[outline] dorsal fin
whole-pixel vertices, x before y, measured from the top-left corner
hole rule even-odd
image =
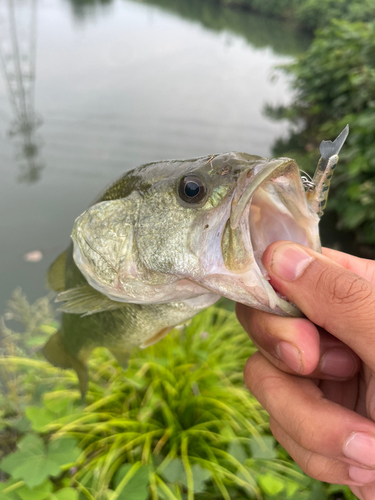
[[[66,250],[60,254],[50,266],[47,273],[47,284],[48,288],[58,292],[65,290],[65,271],[67,255],[67,250]]]
[[[63,304],[59,308],[60,311],[73,314],[79,314],[85,316],[96,313],[113,310],[126,306],[127,304],[123,302],[117,302],[110,299],[87,284],[85,284],[62,292],[56,297],[55,301]]]

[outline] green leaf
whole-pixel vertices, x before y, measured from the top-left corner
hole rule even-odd
[[[273,476],[269,473],[266,474],[258,477],[258,483],[262,490],[267,494],[273,496],[277,495],[283,491],[284,489],[284,482],[279,478]]]
[[[242,445],[237,441],[232,441],[234,442],[231,442],[228,448],[227,452],[232,456],[239,462],[243,465],[244,462],[248,457]]]
[[[185,476],[185,470],[182,461],[179,459],[174,459],[169,463],[163,471],[162,474],[167,481],[173,483],[179,481],[181,481]]]
[[[202,468],[199,464],[194,464],[191,468],[193,476],[194,488],[194,493],[202,493],[207,488],[205,483],[211,476],[211,472],[206,469]],[[184,476],[181,481],[184,486],[187,487],[187,478],[184,470]]]
[[[30,422],[27,418],[26,416],[22,416],[22,417],[14,426],[20,433],[24,433],[30,430]]]
[[[66,396],[62,397],[58,395],[59,396],[54,396],[54,394],[48,393],[49,394],[44,394],[43,401],[44,406],[49,410],[55,414],[55,419],[57,413],[60,416],[72,413],[70,412],[68,407],[72,404],[72,400],[73,402],[72,396]]]
[[[0,482],[0,500],[19,500],[19,498],[16,493],[17,490],[12,490],[11,492],[7,493],[2,493],[2,491],[7,489],[11,486],[12,486],[19,481],[12,478],[5,483]]]
[[[301,486],[297,483],[289,480],[290,481],[286,481],[286,493],[288,498],[292,498],[293,499],[295,498],[295,494],[297,491]]]
[[[77,441],[73,438],[63,438],[51,442],[49,445],[49,450],[48,455],[49,459],[57,463],[61,466],[71,463],[75,462],[77,460],[81,453],[77,446]]]
[[[176,459],[171,461],[163,471],[162,474],[167,481],[171,483],[180,482],[187,488],[187,478],[184,466],[180,459]],[[205,489],[205,483],[211,476],[211,472],[206,469],[202,468],[199,464],[194,464],[191,468],[193,476],[194,488],[194,493],[202,493]]]
[[[57,440],[51,443],[48,448],[44,444],[43,440],[39,437],[34,435],[28,435],[21,439],[18,445],[18,450],[4,458],[0,464],[1,469],[5,472],[9,474],[14,478],[23,480],[28,487],[33,488],[41,484],[50,476],[54,477],[60,475],[62,466],[75,461],[78,457],[80,453],[76,446],[76,440],[69,438],[65,438]]]
[[[4,458],[0,464],[1,469],[5,472],[12,475],[16,479],[24,480],[27,485],[32,488],[41,484],[50,476],[55,476],[59,474],[60,468],[57,464],[48,461],[45,447],[42,439],[34,435],[29,435],[20,440],[17,451]]]
[[[38,432],[43,431],[44,428],[51,423],[56,420],[56,414],[44,407],[39,408],[39,407],[30,406],[25,411],[27,418],[31,421],[32,429]]]
[[[53,494],[50,500],[78,500],[79,496],[78,492],[75,489],[67,487],[62,489],[58,491]]]
[[[275,445],[275,439],[271,436],[263,436],[257,439],[252,438],[249,444],[250,449],[252,458],[261,459],[267,459],[267,460],[276,458],[277,456],[276,450],[274,449]]]
[[[150,468],[147,466],[141,466],[129,480],[118,494],[117,500],[147,500],[149,493],[148,489],[149,481],[149,474]],[[117,488],[133,466],[130,464],[125,464],[121,466],[116,475],[115,481],[116,487],[116,494],[117,492]]]
[[[17,494],[21,497],[22,500],[44,500],[49,497],[50,493],[52,492],[53,486],[51,482],[48,480],[32,489],[27,486],[23,486],[17,490]]]

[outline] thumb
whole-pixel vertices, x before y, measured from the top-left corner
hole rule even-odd
[[[375,289],[370,282],[326,257],[312,250],[297,244],[285,241],[279,241],[270,245],[266,250],[263,256],[263,262],[269,274],[273,287],[290,301],[294,303],[312,322],[323,328],[341,340],[355,351],[365,363],[374,369],[375,365]]]

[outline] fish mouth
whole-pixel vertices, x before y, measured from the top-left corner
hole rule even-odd
[[[293,316],[301,316],[300,311],[277,292],[269,282],[268,274],[262,262],[263,253],[271,243],[281,240],[289,240],[311,248],[316,251],[320,251],[320,243],[318,227],[319,217],[308,205],[304,187],[301,180],[298,166],[295,161],[288,158],[278,158],[258,167],[247,181],[246,186],[239,195],[234,197],[230,217],[230,226],[232,230],[240,228],[249,249],[255,255],[251,266],[262,280],[269,300],[269,307],[279,313],[280,311]]]

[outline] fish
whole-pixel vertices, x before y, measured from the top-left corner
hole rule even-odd
[[[303,181],[297,163],[292,159],[285,157],[269,159],[247,153],[231,152],[184,160],[157,161],[140,166],[126,173],[103,192],[95,202],[74,221],[69,248],[57,258],[48,271],[47,285],[58,293],[56,299],[62,312],[61,327],[47,342],[43,350],[45,358],[57,367],[75,369],[82,397],[86,394],[89,382],[87,365],[90,354],[97,347],[106,347],[125,370],[132,350],[137,347],[145,348],[164,338],[174,326],[185,323],[200,311],[215,303],[222,296],[254,308],[284,316],[301,316],[299,309],[274,290],[262,262],[262,256],[268,245],[277,240],[291,240],[320,252],[319,218],[322,192],[329,181],[321,182],[321,176],[315,180]],[[323,158],[324,168],[332,168],[332,163]],[[332,149],[334,156],[338,154],[336,144]]]

